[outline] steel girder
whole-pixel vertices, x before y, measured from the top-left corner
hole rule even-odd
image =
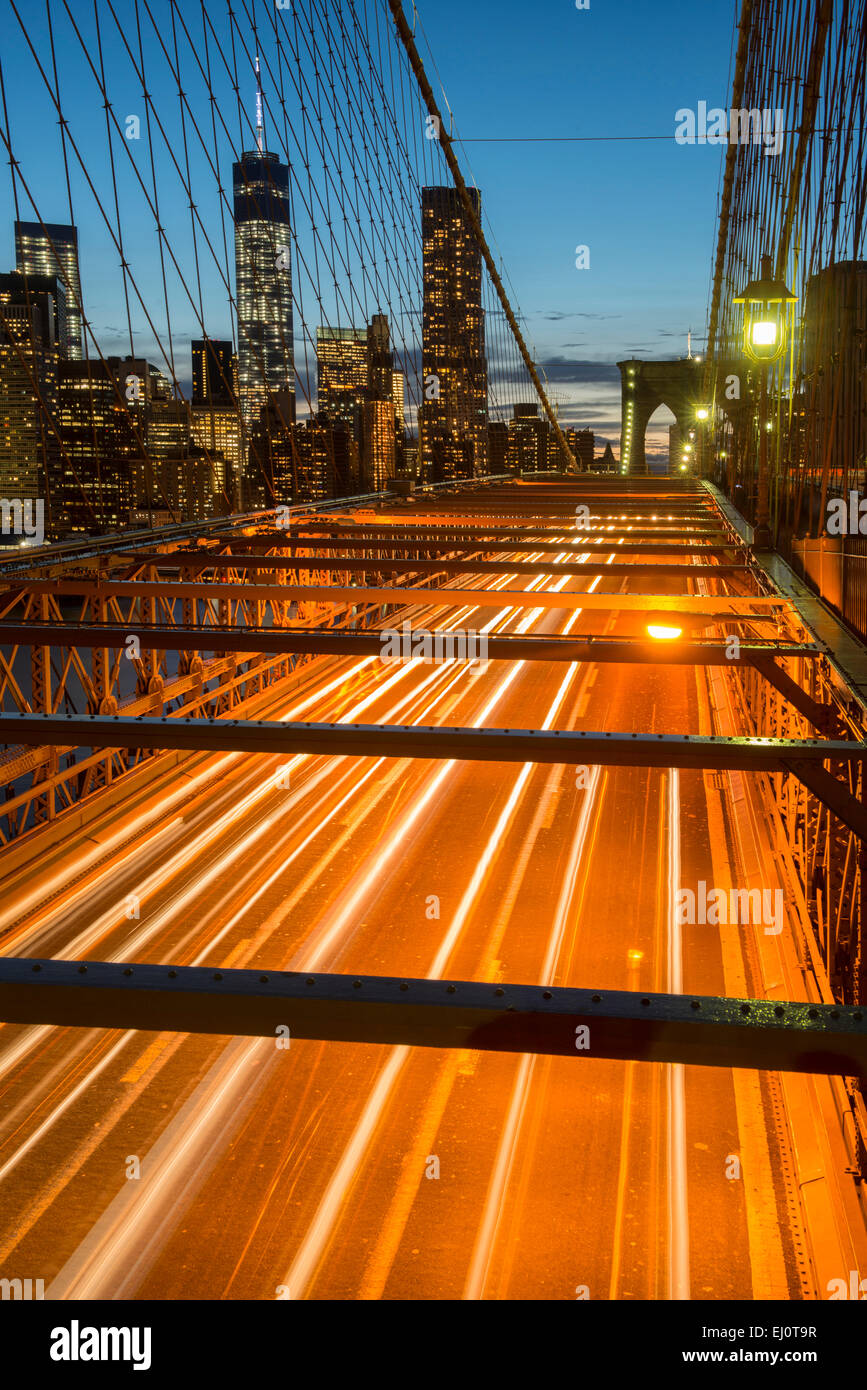
[[[695,577],[722,577],[752,573],[749,565],[693,565],[669,563],[649,564],[636,563],[618,564],[567,562],[550,563],[507,560],[498,561],[445,558],[351,558],[329,554],[298,554],[294,548],[281,555],[256,556],[231,554],[209,555],[206,551],[137,557],[137,563],[149,565],[158,569],[199,570],[211,568],[216,570],[315,571],[326,569],[343,572],[446,573],[518,574],[537,575],[565,574],[590,578],[599,576],[628,577],[664,576]]]
[[[383,631],[356,632],[347,629],[326,631],[296,628],[217,627],[201,625],[148,627],[137,623],[97,625],[0,621],[0,645],[105,647],[123,649],[131,636],[137,637],[143,650],[281,653],[355,657],[382,654]],[[705,665],[737,666],[745,663],[754,665],[774,683],[775,657],[816,659],[826,655],[824,649],[808,644],[741,641],[739,658],[730,657],[726,641],[680,641],[667,643],[646,639],[622,639],[603,637],[560,637],[492,634],[487,637],[487,659],[559,662],[578,661],[610,664]]]
[[[34,746],[172,749],[290,755],[381,757],[580,765],[638,766],[792,773],[817,793],[825,779],[804,770],[821,770],[825,761],[867,762],[867,743],[825,739],[808,741],[757,737],[721,737],[409,726],[305,723],[275,721],[195,720],[27,714],[0,716],[0,742]],[[826,786],[825,803],[857,836],[867,840],[867,809],[844,785],[829,775],[833,788]]]
[[[615,1059],[849,1076],[867,1080],[867,1024],[862,1010],[843,1006],[685,995],[646,994],[489,983],[155,965],[25,959],[0,957],[0,1020],[11,1023],[271,1037],[277,1040],[307,1039],[565,1056],[575,1059]]]
[[[210,603],[220,599],[277,603],[297,601],[355,607],[361,604],[385,605],[406,604],[408,596],[419,606],[455,606],[468,603],[481,607],[515,607],[526,608],[655,611],[706,613],[749,621],[776,621],[776,614],[793,610],[791,600],[774,596],[730,597],[685,595],[635,595],[546,590],[493,590],[481,588],[425,588],[417,587],[274,584],[216,584],[185,582],[120,581],[85,578],[75,579],[26,581],[15,588],[18,593],[86,596],[101,602],[108,598],[189,599]]]
[[[263,754],[304,753],[329,756],[360,756],[558,764],[699,768],[767,772],[789,772],[794,761],[820,766],[827,760],[847,762],[867,760],[867,743],[827,739],[805,740],[758,737],[692,736],[570,730],[532,730],[415,725],[343,724],[218,719],[206,720],[66,714],[46,715],[18,714],[0,716],[0,739],[3,743],[79,745],[89,747],[142,747],[204,751],[232,751]]]
[[[484,538],[470,542],[464,539],[448,540],[440,529],[436,538],[402,539],[393,535],[370,538],[353,534],[344,537],[291,534],[291,539],[285,532],[282,542],[272,536],[251,539],[244,544],[249,553],[260,549],[275,553],[280,543],[291,553],[294,546],[315,546],[318,551],[398,551],[403,558],[418,553],[479,554],[499,553],[524,554],[531,550],[542,554],[583,553],[598,547],[601,552],[606,549],[607,537],[598,533],[589,533],[582,542],[572,538],[551,542],[549,530],[543,538],[520,541],[492,541]],[[616,549],[617,555],[625,555],[728,556],[732,552],[744,553],[740,544],[700,544],[692,545],[676,543],[636,544],[617,542]],[[118,556],[132,564],[138,563],[138,557],[121,551]],[[747,562],[751,570],[757,568],[748,555]],[[216,551],[200,551],[194,553],[213,554],[221,553]],[[338,567],[332,558],[332,567]]]

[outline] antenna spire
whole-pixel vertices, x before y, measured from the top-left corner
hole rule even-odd
[[[256,83],[256,135],[257,147],[260,154],[264,152],[263,104],[259,58],[258,52],[255,61]]]

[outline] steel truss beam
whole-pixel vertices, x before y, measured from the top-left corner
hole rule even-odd
[[[777,664],[773,652],[759,652],[753,651],[748,660],[772,686],[776,688],[785,700],[809,720],[816,729],[823,732],[830,732],[829,722],[833,716],[832,707],[816,701],[808,692],[803,690],[791,676]]]
[[[730,563],[728,556],[741,548],[734,545],[628,544],[608,544],[604,537],[593,535],[584,541],[542,542],[476,542],[468,545],[460,541],[430,541],[360,540],[356,539],[334,540],[315,538],[299,544],[315,544],[318,552],[327,550],[350,551],[399,551],[401,556],[410,556],[415,552],[426,555],[443,553],[451,555],[498,554],[510,555],[525,554],[532,551],[544,555],[557,555],[570,552],[580,554],[596,551],[602,554],[609,550],[618,555],[665,555],[681,557],[723,557],[725,563]],[[748,562],[747,567],[755,573],[757,568]]]
[[[790,771],[793,760],[820,766],[827,760],[850,762],[867,759],[867,743],[838,740],[801,740],[764,737],[688,736],[613,732],[525,730],[441,726],[337,724],[219,719],[206,720],[66,714],[62,715],[12,714],[0,716],[0,739],[3,743],[79,745],[93,747],[134,747],[271,754],[300,753],[330,756],[360,756],[558,764],[632,766],[778,772]]]
[[[692,612],[753,621],[776,621],[779,613],[794,609],[790,599],[774,596],[635,595],[555,590],[493,590],[481,588],[396,588],[392,586],[342,586],[338,585],[256,584],[133,581],[86,579],[23,581],[14,587],[16,593],[81,595],[93,598],[192,599],[205,603],[220,600],[279,602],[307,601],[353,608],[362,604],[389,605],[412,603],[422,606],[455,606],[468,603],[481,607],[615,610]],[[764,609],[764,613],[751,611],[755,608]]]
[[[594,537],[599,536],[616,543],[619,538],[649,541],[715,540],[717,544],[724,544],[727,532],[720,526],[696,527],[683,528],[678,526],[645,528],[621,526],[615,529],[599,528],[588,530],[587,535]],[[542,529],[546,538],[551,538],[560,529],[575,537],[574,518],[563,517],[563,526],[559,529],[553,521]],[[440,535],[459,529],[444,523],[432,530]],[[352,528],[353,537],[366,536],[368,528],[361,526]],[[515,539],[536,534],[517,527],[513,533]],[[397,528],[387,528],[386,539],[388,532],[394,533]],[[310,533],[300,533],[306,541]],[[465,528],[471,536],[474,528]],[[426,539],[424,533],[415,539]],[[490,533],[484,528],[482,534]],[[740,543],[731,542],[731,547]]]
[[[615,1059],[848,1076],[867,1079],[867,1027],[862,1010],[839,1005],[651,994],[452,981],[134,964],[23,959],[0,957],[0,1020],[13,1023],[282,1038],[305,1039],[565,1056],[575,1059]]]
[[[433,536],[444,531],[463,533],[470,539],[478,534],[506,539],[533,536],[548,536],[560,529],[572,530],[575,525],[574,512],[565,512],[563,516],[538,525],[511,525],[485,524],[481,516],[472,523],[453,522],[443,518],[434,523],[409,521],[389,523],[360,521],[351,526],[324,519],[322,523],[306,522],[288,527],[288,532],[308,535],[325,532],[334,535],[352,534],[375,535],[391,534],[420,537]],[[661,530],[697,526],[717,530],[723,527],[718,513],[705,512],[700,515],[693,513],[676,513],[667,519],[668,527],[657,522],[656,526]],[[609,512],[590,512],[588,521],[608,524],[619,521],[631,522],[653,520],[655,513],[629,515],[620,509]]]
[[[805,768],[820,769],[825,761],[867,762],[867,743],[823,739],[810,741],[748,737],[744,738],[415,726],[322,724],[274,721],[194,720],[67,715],[0,715],[0,739],[3,743],[39,746],[170,749],[288,755],[383,757],[577,765],[635,766],[791,773],[815,790],[824,780],[811,774],[813,785],[806,781]],[[834,804],[825,803],[857,836],[867,840],[867,808],[832,776]]]
[[[138,637],[142,650],[280,653],[356,657],[382,654],[383,632],[315,631],[310,629],[197,626],[145,627],[136,623],[84,626],[77,623],[0,622],[0,645],[126,648],[130,635]],[[625,640],[600,637],[581,638],[537,636],[490,635],[487,639],[487,660],[559,661],[596,662],[610,664],[707,665],[737,666],[748,662],[764,672],[774,657],[818,658],[827,654],[821,647],[788,643],[740,642],[740,658],[729,657],[726,641],[664,643],[642,639]]]
[[[591,533],[582,541],[571,539],[551,541],[549,531],[544,539],[526,541],[448,540],[439,531],[437,539],[403,539],[393,536],[384,536],[371,539],[348,534],[343,538],[300,535],[294,532],[282,541],[272,536],[248,539],[244,549],[251,552],[261,549],[273,553],[282,542],[291,555],[293,546],[315,546],[317,550],[360,551],[398,551],[402,555],[414,552],[460,554],[524,554],[532,550],[543,554],[559,554],[565,552],[584,553],[596,547],[603,552],[606,548],[605,534]],[[733,542],[729,544],[616,544],[616,554],[699,556],[728,556],[732,551],[746,554],[742,545]],[[139,557],[120,551],[118,557],[132,565],[138,562]],[[221,552],[200,550],[193,554],[215,554]]]
[[[201,551],[192,554],[176,553],[139,557],[139,562],[159,569],[196,570],[211,568],[221,570],[303,571],[328,569],[343,572],[448,573],[519,574],[536,575],[557,573],[590,578],[600,576],[628,577],[641,576],[719,577],[753,573],[749,565],[706,565],[619,563],[552,563],[505,560],[498,562],[466,559],[348,558],[325,554],[297,554],[294,549],[284,555],[257,556],[226,554],[209,556]]]

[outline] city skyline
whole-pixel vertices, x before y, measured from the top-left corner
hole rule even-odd
[[[708,24],[717,25],[721,39],[729,33],[730,5],[717,0],[699,16],[682,2],[651,15],[637,9],[629,16],[644,56],[661,55],[674,32],[698,35],[688,79],[666,69],[653,87],[648,66],[637,64],[629,104],[608,117],[603,102],[604,68],[583,72],[581,104],[568,103],[568,86],[554,84],[539,62],[544,44],[560,68],[578,57],[590,24],[596,48],[613,57],[621,35],[609,6],[582,12],[567,5],[551,15],[549,35],[532,35],[521,69],[524,83],[543,100],[500,104],[488,70],[471,69],[445,40],[440,46],[443,77],[467,145],[458,148],[484,191],[493,229],[553,393],[563,395],[563,423],[592,423],[599,435],[617,440],[616,361],[646,346],[648,356],[685,355],[687,330],[703,335],[707,257],[712,238],[712,219],[700,237],[691,229],[690,195],[706,207],[720,171],[719,152],[711,148],[685,150],[674,145],[674,112],[698,91],[722,98],[728,81],[728,49],[707,44]],[[86,304],[105,354],[145,356],[167,370],[147,323],[136,324],[132,349],[120,329],[124,303],[116,255],[106,224],[82,190],[74,194]],[[65,176],[56,137],[13,123],[11,133],[24,167],[37,137],[45,180],[33,189],[45,221],[66,222]],[[125,102],[142,127],[116,156],[119,194],[141,198],[135,168],[146,174],[147,113]],[[189,342],[203,335],[180,293],[172,306],[176,372],[186,390],[190,382]],[[204,327],[211,338],[230,338],[226,285],[204,259],[200,269],[208,291]],[[502,30],[487,26],[483,10],[461,15],[469,39],[484,40],[493,63],[513,65],[518,61]],[[160,269],[152,216],[143,203],[143,216],[126,230],[130,263]],[[254,48],[241,56],[240,108],[244,149],[256,149]],[[534,259],[527,257],[526,221],[539,202],[532,190],[543,179],[559,189]],[[626,288],[640,283],[669,274],[680,321],[662,304],[652,331],[646,322],[647,300]],[[275,103],[273,59],[263,52],[264,132],[281,150],[285,135]],[[315,320],[333,326],[363,326],[370,315],[341,289],[331,311]],[[423,16],[432,43],[458,22],[454,0]],[[73,66],[64,88],[86,114],[97,92]],[[134,75],[118,34],[112,28],[101,36],[113,71]],[[164,224],[180,237],[183,225],[182,189],[179,203],[163,205]],[[641,202],[640,228],[623,221],[622,199]],[[691,305],[683,299],[683,276],[689,266],[702,269],[702,280],[694,278]],[[532,143],[539,137],[570,138],[573,134],[601,137],[587,144]],[[575,270],[575,247],[590,244],[590,271]],[[303,383],[305,340],[296,333],[291,347]],[[167,95],[171,76],[157,71],[152,78],[156,100]],[[661,418],[652,425],[654,449],[660,453],[667,424]],[[393,314],[398,357],[408,324]],[[7,75],[12,102],[27,66]],[[497,11],[502,21],[518,17],[511,0]],[[623,189],[605,191],[616,171],[622,171]],[[34,217],[25,193],[20,194],[21,218]],[[222,209],[214,204],[208,218],[215,231]],[[573,187],[571,168],[581,169],[581,191]],[[126,110],[117,109],[121,131],[126,132]],[[299,418],[309,410],[299,390]],[[589,417],[581,403],[594,397]],[[34,16],[37,36],[44,22]]]

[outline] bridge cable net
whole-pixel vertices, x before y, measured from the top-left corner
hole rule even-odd
[[[430,113],[389,4],[267,3],[255,0],[218,7],[171,0],[167,8],[136,0],[130,8],[99,0],[91,11],[49,0],[42,14],[7,0],[9,24],[0,75],[3,144],[10,169],[10,206],[22,279],[22,313],[0,293],[0,327],[39,406],[39,469],[2,480],[7,494],[44,498],[50,536],[110,530],[133,515],[176,521],[381,490],[392,475],[416,471],[421,481],[488,474],[488,422],[504,421],[513,401],[536,399],[554,417],[496,270],[493,276],[474,239],[481,226],[454,188],[451,141]],[[440,379],[422,360],[424,242],[446,231],[467,247],[466,288],[478,311],[443,316],[456,381]],[[65,338],[51,371],[37,368],[39,297],[34,271],[38,246],[63,282]],[[455,449],[439,426],[466,397],[478,418],[460,421],[469,442]],[[359,371],[367,354],[369,402],[351,401],[353,346]],[[394,405],[393,440],[381,441],[388,384]],[[197,394],[192,342],[203,359],[204,391]],[[73,265],[63,236],[81,227]],[[350,429],[347,401],[365,417]],[[105,427],[107,391],[118,416]],[[129,460],[129,482],[118,465],[119,448]]]
[[[785,553],[793,537],[823,534],[828,498],[867,486],[867,410],[864,393],[867,346],[864,333],[867,275],[864,214],[867,209],[867,5],[864,0],[835,5],[832,0],[796,0],[781,6],[770,0],[742,0],[731,108],[749,118],[749,138],[727,143],[721,178],[720,217],[713,271],[706,394],[715,401],[720,482],[739,496],[749,516],[755,503],[761,369],[745,361],[743,346],[743,310],[733,299],[761,274],[763,257],[769,256],[774,279],[782,280],[798,299],[788,310],[788,348],[767,368],[767,418],[773,535]],[[861,559],[855,576],[859,594],[852,616],[861,633],[867,632],[867,572]],[[863,555],[863,545],[856,541],[851,553]],[[757,137],[756,117],[765,130]]]

